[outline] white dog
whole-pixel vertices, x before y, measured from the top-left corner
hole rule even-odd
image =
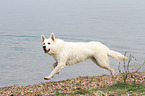
[[[43,34],[41,37],[43,49],[45,53],[49,53],[48,54],[53,56],[56,61],[53,65],[52,68],[53,70],[49,76],[44,77],[45,80],[49,80],[51,78],[63,68],[67,65],[71,65],[84,61],[88,59],[90,59],[99,66],[110,71],[112,75],[116,74],[113,68],[109,66],[108,57],[108,56],[112,57],[117,60],[121,60],[122,61],[127,60],[127,57],[126,57],[119,53],[109,49],[108,47],[104,45],[99,42],[90,42],[86,43],[80,42],[76,43],[72,42],[66,42],[60,39],[55,39],[53,32],[50,36],[50,38],[45,38],[45,37]]]

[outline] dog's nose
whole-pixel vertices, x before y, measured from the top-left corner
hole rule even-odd
[[[46,50],[46,46],[43,46],[43,49]]]

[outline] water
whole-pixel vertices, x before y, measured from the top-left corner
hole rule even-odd
[[[36,84],[42,82],[47,82],[42,78],[50,74],[52,68],[50,68],[55,61],[52,57],[48,55],[43,53],[41,46],[41,42],[40,38],[41,34],[47,35],[49,36],[54,31],[56,38],[60,38],[67,41],[79,42],[98,41],[102,42],[110,48],[124,54],[125,51],[137,58],[137,61],[133,61],[130,66],[135,70],[144,62],[145,58],[145,43],[144,45],[145,39],[145,5],[144,7],[145,1],[141,0],[107,0],[76,0],[78,1],[70,0],[13,0],[1,0],[0,3],[0,87],[16,85],[23,85]],[[89,60],[73,66],[69,66],[60,71],[60,75],[56,75],[50,80],[53,81],[64,80],[81,76],[96,76],[105,74],[109,75],[110,72],[95,65],[92,61]],[[110,65],[114,67],[117,73],[118,71],[118,62],[110,58]],[[145,71],[145,67],[144,65],[140,71]]]

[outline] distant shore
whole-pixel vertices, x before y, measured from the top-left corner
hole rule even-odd
[[[0,96],[4,96],[6,95],[10,96],[14,95],[25,95],[23,96],[32,95],[54,95],[58,93],[72,93],[79,92],[81,90],[88,90],[97,89],[109,86],[117,83],[118,82],[123,82],[123,77],[120,73],[120,75],[112,76],[88,76],[75,78],[66,80],[58,81],[52,81],[44,83],[34,84],[36,85],[20,86],[16,86],[4,87],[0,88]],[[128,75],[127,82],[128,83],[130,84],[134,82],[139,83],[145,84],[145,72],[133,72]]]

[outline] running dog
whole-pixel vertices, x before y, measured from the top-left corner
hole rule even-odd
[[[109,49],[108,47],[99,42],[93,42],[95,41],[84,43],[86,42],[66,42],[60,39],[56,39],[54,33],[52,33],[49,38],[47,38],[43,35],[41,35],[42,46],[45,53],[46,53],[53,56],[56,61],[52,66],[53,71],[51,72],[49,76],[44,77],[45,80],[49,80],[51,78],[56,74],[60,72],[59,71],[67,65],[72,65],[86,60],[90,59],[97,65],[101,67],[110,71],[113,76],[115,74],[115,70],[110,66],[108,60],[108,56],[112,57],[117,60],[123,61],[127,60],[127,57],[123,55],[122,54]]]

